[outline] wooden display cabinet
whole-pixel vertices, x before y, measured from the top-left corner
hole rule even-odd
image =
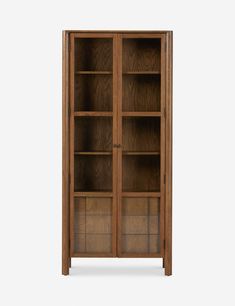
[[[117,31],[104,32],[64,31],[63,36],[63,233],[62,256],[62,274],[68,275],[72,257],[151,257],[162,258],[166,276],[172,274],[172,31],[131,32]]]

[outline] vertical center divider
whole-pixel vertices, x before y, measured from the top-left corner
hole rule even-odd
[[[117,144],[119,145],[118,150],[118,155],[117,188],[117,199],[118,203],[117,208],[118,208],[117,219],[117,256],[119,257],[121,254],[122,231],[122,224],[121,226],[122,218],[122,164],[122,111],[122,34],[117,34],[117,82],[118,90],[117,113],[117,120],[118,136],[118,140]]]
[[[117,63],[118,51],[118,45],[117,36],[115,33],[113,36],[113,118],[113,146],[112,150],[113,154],[113,184],[112,215],[112,251],[113,257],[117,257],[117,225],[118,219],[117,221],[118,207],[118,179],[117,175],[118,171],[118,150],[116,146],[118,142],[118,67]]]

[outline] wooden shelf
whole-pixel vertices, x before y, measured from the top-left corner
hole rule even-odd
[[[113,116],[113,112],[103,112],[93,111],[95,112],[91,111],[80,111],[78,112],[74,112],[74,116],[77,117],[82,116],[86,117],[91,116]]]
[[[75,155],[112,155],[112,152],[76,152],[78,151],[74,152]]]
[[[140,152],[122,151],[123,155],[160,155],[160,152],[159,151],[153,152],[149,152],[151,151],[147,152],[148,151],[144,152]],[[112,152],[104,152],[106,151],[102,152],[81,152],[75,151],[74,154],[77,155],[112,155]]]
[[[81,71],[76,71],[75,74],[81,74],[90,75],[88,74],[97,75],[110,75],[114,72],[110,71],[83,71],[79,70]]]
[[[158,197],[156,198],[160,197],[160,192],[122,192],[122,197],[141,197],[139,198],[146,197],[155,197],[153,198]]]
[[[149,152],[145,151],[147,152],[139,152],[135,151],[137,152],[132,151],[134,152],[130,151],[123,151],[123,153],[122,151],[123,155],[160,155],[160,152],[158,151],[153,152],[147,151]]]
[[[123,72],[123,75],[158,75],[162,72],[158,71],[127,71]]]
[[[122,112],[122,116],[131,117],[159,117],[161,116],[161,112]]]
[[[106,192],[102,191],[98,192],[87,192],[83,191],[81,192],[75,192],[73,193],[74,197],[113,197],[113,193],[111,192]]]

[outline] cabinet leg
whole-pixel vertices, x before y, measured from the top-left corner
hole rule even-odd
[[[71,256],[68,260],[68,265],[70,269],[71,267]]]
[[[168,276],[172,275],[172,262],[171,257],[168,257],[164,259],[165,275]]]
[[[62,274],[65,275],[69,275],[70,260],[67,258],[63,258],[62,263]]]
[[[164,269],[165,267],[165,259],[163,257],[163,260],[162,265]]]
[[[64,266],[62,268],[62,274],[65,275],[69,275],[69,269],[68,265]]]

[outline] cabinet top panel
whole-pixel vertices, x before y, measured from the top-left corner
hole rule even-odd
[[[162,34],[173,33],[173,31],[169,30],[161,30],[157,31],[151,30],[146,31],[134,30],[130,31],[126,30],[93,30],[95,31],[89,30],[63,30],[64,33],[102,33],[119,34],[136,34],[140,33],[147,34]]]

